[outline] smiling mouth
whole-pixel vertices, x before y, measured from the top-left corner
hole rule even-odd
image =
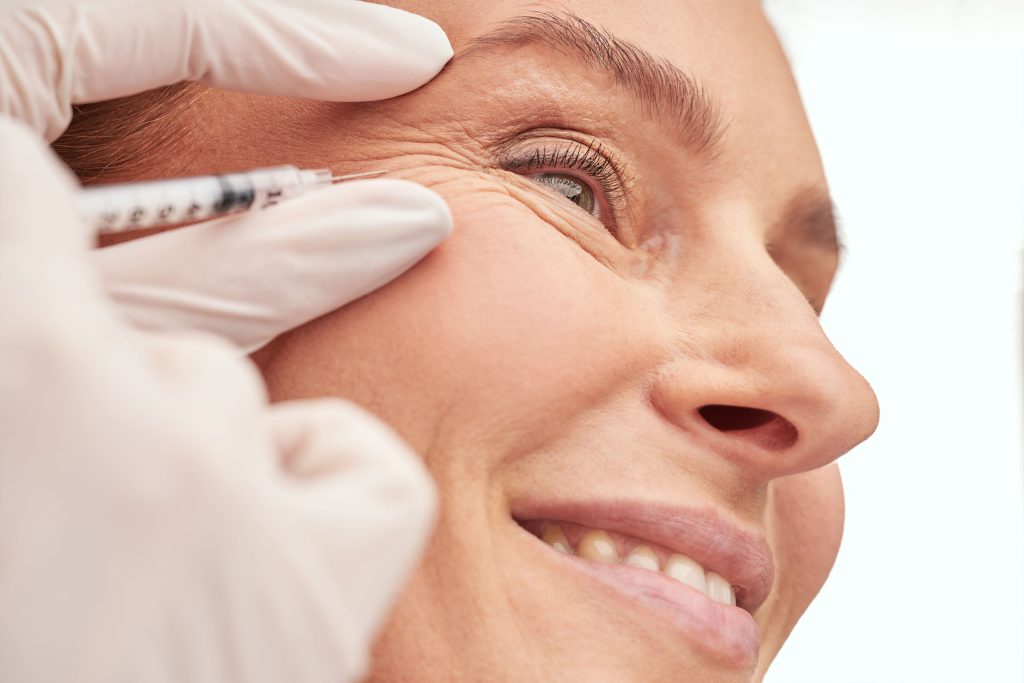
[[[658,573],[701,592],[716,603],[733,606],[737,604],[735,587],[723,576],[707,569],[693,559],[683,554],[671,551],[657,544],[610,531],[592,528],[570,522],[541,520],[528,520],[519,524],[558,553],[576,556],[599,563],[624,565],[646,571]]]
[[[613,607],[635,622],[638,635],[653,640],[667,637],[667,647],[683,639],[711,660],[733,669],[752,669],[757,663],[761,634],[753,616],[767,598],[774,581],[774,562],[766,539],[753,529],[748,531],[711,506],[684,506],[621,500],[540,501],[522,500],[512,503],[511,518],[529,543],[522,548],[590,596],[601,596]]]

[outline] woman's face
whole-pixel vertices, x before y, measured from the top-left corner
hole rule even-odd
[[[761,674],[831,570],[843,527],[843,497],[835,460],[874,431],[878,409],[870,387],[831,346],[817,321],[837,265],[837,247],[824,174],[786,60],[755,0],[624,2],[399,2],[439,22],[451,36],[457,56],[436,80],[410,95],[375,104],[341,105],[208,93],[204,154],[190,171],[287,163],[352,172],[382,168],[426,184],[447,198],[455,219],[454,235],[405,277],[356,303],[288,334],[257,356],[275,400],[334,394],[355,401],[390,423],[423,455],[441,492],[442,508],[429,548],[386,625],[375,652],[374,681],[746,681]]]

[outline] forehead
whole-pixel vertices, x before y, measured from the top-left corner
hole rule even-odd
[[[507,0],[483,3],[478,0],[385,0],[387,4],[421,14],[438,22],[448,34],[457,52],[476,38],[495,29],[511,18],[541,12],[575,14],[615,35],[708,81],[726,104],[738,104],[747,100],[743,95],[753,89],[772,89],[780,100],[796,95],[788,64],[758,0],[644,0],[641,4],[617,0]]]

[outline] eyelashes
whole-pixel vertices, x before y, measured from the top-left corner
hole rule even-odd
[[[625,210],[626,198],[632,186],[632,179],[626,177],[621,170],[623,165],[619,159],[596,140],[585,143],[569,139],[562,143],[546,142],[538,146],[507,152],[500,160],[501,166],[508,171],[530,174],[564,174],[568,171],[577,171],[568,175],[583,175],[587,179],[580,179],[601,194],[602,201],[611,211],[602,211],[600,219],[613,234],[617,233],[615,218]]]

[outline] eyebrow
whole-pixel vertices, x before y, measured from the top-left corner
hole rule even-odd
[[[537,11],[504,20],[494,29],[472,40],[461,56],[490,47],[510,47],[539,44],[609,73],[632,94],[643,115],[667,122],[685,146],[711,157],[717,156],[727,128],[723,113],[699,80],[663,58],[658,58],[636,45],[624,40],[570,12],[549,12]],[[809,188],[794,195],[787,204],[779,225],[801,240],[841,254],[845,251],[837,227],[833,202],[827,192]]]
[[[472,40],[464,55],[482,48],[498,46],[519,46],[532,43],[539,44],[608,72],[633,95],[637,105],[646,117],[666,120],[688,148],[714,156],[726,129],[721,112],[698,80],[662,58],[655,57],[638,46],[617,37],[574,14],[539,11],[506,19],[495,29]]]

